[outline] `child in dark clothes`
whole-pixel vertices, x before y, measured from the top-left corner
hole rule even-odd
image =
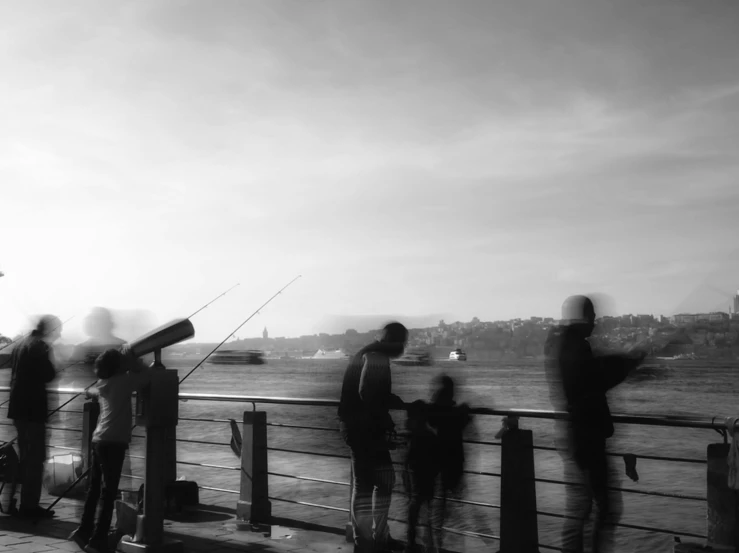
[[[465,461],[463,440],[464,432],[471,420],[469,407],[465,404],[457,405],[454,399],[454,382],[449,376],[443,375],[434,379],[433,385],[432,400],[428,408],[428,424],[436,433],[438,468],[441,478],[441,495],[439,507],[435,514],[435,522],[438,529],[442,528],[446,517],[446,499],[448,495],[457,493],[461,484]],[[440,532],[436,539],[437,546],[441,548],[442,537]]]
[[[406,460],[405,485],[409,497],[408,510],[407,537],[406,551],[410,553],[416,550],[416,534],[421,508],[425,505],[430,518],[431,502],[434,495],[435,482],[439,471],[437,460],[439,452],[435,433],[428,425],[428,405],[424,402],[419,400],[412,403],[408,408],[407,429],[410,435],[408,452]],[[429,527],[427,535],[433,548],[433,533]]]

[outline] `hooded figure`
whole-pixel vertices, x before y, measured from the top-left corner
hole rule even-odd
[[[395,476],[390,453],[389,435],[394,431],[395,425],[389,413],[391,408],[403,408],[403,401],[391,392],[392,383],[390,361],[402,355],[408,338],[408,331],[401,323],[393,322],[385,326],[379,340],[361,349],[352,359],[344,374],[338,415],[342,437],[350,448],[353,475],[351,503],[351,517],[356,552],[389,550],[398,546],[398,542],[390,538],[387,522]]]
[[[621,498],[619,492],[611,492],[611,470],[606,453],[606,441],[615,433],[606,393],[625,379],[631,370],[635,369],[645,357],[644,352],[637,355],[598,355],[593,352],[589,340],[595,326],[595,310],[592,300],[584,296],[571,296],[563,305],[563,325],[561,332],[550,335],[547,369],[550,385],[560,387],[550,393],[557,407],[565,407],[570,417],[567,427],[565,468],[568,478],[577,478],[589,492],[583,494],[583,488],[567,487],[568,514],[574,515],[575,519],[568,519],[563,530],[563,551],[582,552],[584,527],[594,500],[598,509],[593,536],[593,552],[597,553],[612,545],[614,527],[606,522],[615,523],[621,518]]]

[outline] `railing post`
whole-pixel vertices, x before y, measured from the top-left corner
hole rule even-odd
[[[737,547],[737,499],[736,492],[728,487],[728,466],[727,461],[730,445],[722,443],[708,444],[707,451],[707,507],[706,516],[707,544],[688,543],[678,544],[674,547],[674,553],[692,553],[705,550],[708,545],[715,553],[739,551]]]
[[[501,510],[500,515],[500,553],[538,553],[538,532],[533,443],[533,431],[518,429],[518,417],[507,417],[504,431],[501,437],[501,470],[500,499]]]
[[[92,439],[94,431],[96,427],[100,411],[100,407],[98,401],[86,401],[83,407],[83,417],[81,445],[81,451],[83,463],[83,468],[86,472],[90,467],[92,462]]]
[[[271,503],[268,497],[268,462],[267,439],[266,412],[260,411],[245,411],[243,421],[240,488],[240,497],[237,503],[236,512],[237,520],[253,523],[271,523]]]

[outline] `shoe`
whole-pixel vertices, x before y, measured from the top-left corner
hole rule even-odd
[[[69,535],[68,540],[73,541],[77,544],[80,549],[84,550],[87,545],[89,541],[90,536],[88,533],[82,532],[79,527]]]

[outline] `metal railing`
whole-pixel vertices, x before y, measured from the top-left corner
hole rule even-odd
[[[331,399],[294,398],[179,392],[180,401],[221,402],[247,404],[255,411],[257,405],[288,405],[310,407],[337,407],[339,402]],[[645,426],[713,430],[722,434],[725,443],[727,438],[724,417],[685,417],[612,414],[614,423]],[[567,413],[543,410],[472,408],[471,413],[475,415],[562,421],[568,418]],[[669,529],[618,522],[615,526],[648,532],[702,539],[707,536],[675,528]],[[609,488],[626,494],[644,495],[683,500],[706,501],[706,497],[646,490],[637,490],[613,487]],[[269,476],[330,485],[349,487],[351,483],[330,479],[268,471]],[[348,460],[350,456],[330,453],[267,446],[268,451]],[[706,465],[706,459],[643,454],[636,454],[637,458],[660,461]],[[330,511],[349,512],[348,508],[278,497],[268,497],[272,501],[277,501]],[[268,427],[338,433],[338,428],[322,426],[267,422]],[[241,471],[240,467],[208,463],[200,463],[178,460],[176,464],[225,471]],[[495,509],[500,509],[501,505],[457,498],[446,498],[452,503]],[[443,529],[448,532],[485,539],[500,540],[498,535],[448,528]],[[181,417],[179,421],[224,424],[232,419],[213,418]],[[179,443],[229,447],[231,443],[177,438]],[[582,487],[583,483],[536,477],[534,482]],[[49,390],[51,394],[74,395],[83,393],[84,389],[63,387]],[[239,495],[238,490],[202,485],[200,489],[226,494]],[[501,441],[465,440],[467,444],[494,447],[501,447]],[[500,478],[500,473],[465,469],[464,474]],[[538,515],[560,519],[575,518],[566,514],[537,510]],[[532,449],[540,451],[559,451],[556,447],[534,445]],[[81,430],[49,425],[49,429],[76,432]],[[65,450],[77,449],[53,444],[49,447]],[[81,414],[81,410],[70,409],[57,412]],[[545,549],[557,550],[560,548],[545,544],[538,545]],[[609,452],[609,456],[622,457],[623,453]],[[0,386],[0,392],[9,392],[8,386]],[[136,475],[122,475],[137,480],[143,479]],[[146,437],[135,433],[134,438],[138,439]],[[129,455],[135,459],[144,459],[140,456]],[[390,518],[398,523],[406,521]],[[395,461],[396,466],[403,464]],[[6,426],[10,423],[0,423]]]

